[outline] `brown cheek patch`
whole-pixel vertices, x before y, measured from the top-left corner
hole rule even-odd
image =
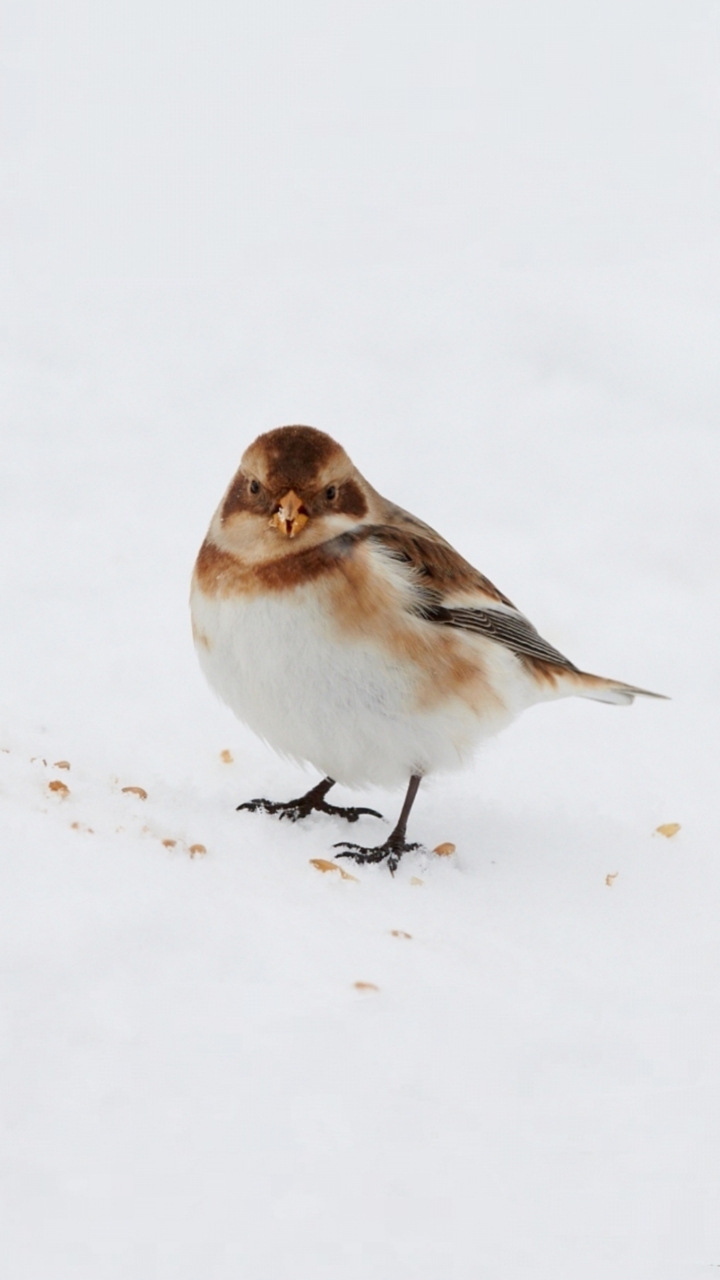
[[[238,471],[229,489],[222,508],[221,517],[223,522],[230,516],[237,512],[256,509],[251,503],[247,479],[242,472]]]
[[[367,514],[368,508],[367,502],[363,493],[356,481],[350,479],[340,486],[337,503],[334,509],[340,513],[354,517],[361,518]]]

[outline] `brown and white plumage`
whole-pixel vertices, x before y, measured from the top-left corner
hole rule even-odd
[[[335,441],[313,428],[296,426],[269,431],[249,447],[216,512],[196,562],[191,597],[194,636],[200,660],[209,682],[240,718],[280,752],[318,767],[332,783],[392,785],[464,764],[479,741],[499,731],[522,710],[539,701],[573,695],[626,704],[647,690],[582,672],[545,640],[515,606],[433,529],[375,492]],[[364,861],[387,857],[392,868],[406,844],[403,824],[399,838],[371,851],[349,846],[350,855]],[[258,801],[256,807],[282,808]]]

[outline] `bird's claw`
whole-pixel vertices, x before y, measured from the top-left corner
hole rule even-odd
[[[353,823],[357,821],[362,815],[374,816],[384,821],[383,815],[377,811],[367,807],[335,806],[327,803],[323,801],[317,808],[326,813],[345,818],[348,822]]]
[[[382,845],[368,848],[344,841],[335,844],[334,848],[343,850],[334,856],[338,858],[349,857],[361,865],[386,861],[391,874],[394,875],[403,854],[417,849],[421,847],[418,842],[394,841],[390,838]]]
[[[278,802],[273,802],[263,798],[257,798],[237,806],[236,811],[246,810],[250,812],[262,812],[274,815],[279,814],[280,818],[287,817],[293,822],[302,816],[300,802],[292,801],[286,803]]]
[[[344,807],[331,805],[321,799],[306,796],[286,802],[275,802],[262,798],[253,799],[237,806],[237,811],[262,812],[278,816],[280,820],[285,818],[294,823],[307,817],[313,812],[317,811],[344,818],[351,823],[357,822],[360,816],[365,815],[374,816],[382,819],[382,815],[377,811],[363,807]]]

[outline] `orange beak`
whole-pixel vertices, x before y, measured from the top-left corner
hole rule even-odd
[[[280,501],[277,509],[270,520],[270,527],[277,529],[289,538],[296,536],[308,521],[309,517],[301,499],[294,490],[290,490]]]

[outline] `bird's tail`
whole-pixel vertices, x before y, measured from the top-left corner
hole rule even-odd
[[[572,691],[575,695],[615,705],[628,705],[633,703],[635,696],[641,696],[659,699],[667,700],[667,696],[628,684],[623,682],[605,678],[582,672],[573,673],[572,680],[573,686]]]

